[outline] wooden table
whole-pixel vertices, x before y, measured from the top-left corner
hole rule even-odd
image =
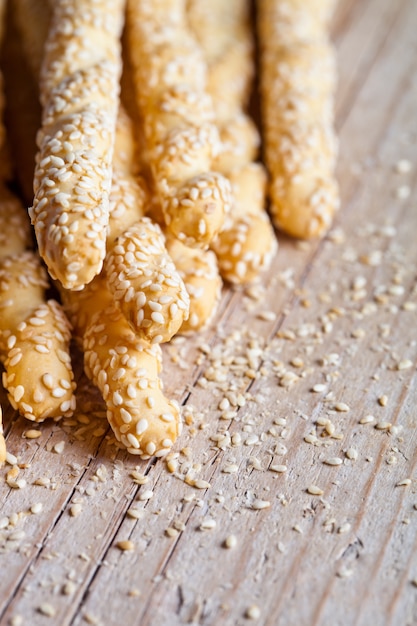
[[[30,440],[24,434],[34,426],[13,414],[2,391],[8,450],[17,457],[20,473],[10,476],[10,464],[1,469],[1,586],[0,623],[14,625],[79,624],[176,626],[186,624],[218,626],[257,624],[272,626],[417,625],[417,477],[416,473],[417,411],[416,363],[417,359],[417,3],[413,0],[341,0],[334,24],[340,75],[336,110],[340,147],[338,172],[343,207],[325,240],[299,244],[280,235],[280,249],[270,272],[257,287],[244,291],[225,290],[217,320],[205,334],[165,346],[165,391],[184,405],[185,427],[169,469],[164,461],[140,462],[115,448],[98,395],[80,375],[77,412],[73,420],[39,425],[40,437]]]

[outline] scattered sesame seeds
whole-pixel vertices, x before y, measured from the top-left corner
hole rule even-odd
[[[384,394],[378,398],[378,402],[380,406],[384,407],[387,405],[388,401],[388,396]]]

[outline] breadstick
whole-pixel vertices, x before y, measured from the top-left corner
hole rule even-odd
[[[188,315],[189,307],[189,297],[184,284],[175,266],[166,249],[164,236],[159,226],[144,215],[147,192],[143,177],[132,178],[132,162],[135,151],[132,125],[126,113],[121,114],[117,126],[112,188],[110,199],[110,217],[107,254],[104,267],[107,279],[107,285],[133,329],[142,338],[153,343],[167,342],[177,332]]]
[[[275,255],[278,246],[274,232],[265,208],[265,196],[266,176],[262,164],[251,162],[244,166],[231,170],[228,174],[233,189],[234,201],[231,213],[226,221],[224,230],[219,235],[212,244],[212,248],[216,254],[220,272],[224,279],[234,284],[247,284],[256,281],[262,272],[268,269]]]
[[[258,28],[260,47],[260,77],[262,118],[264,137],[264,154],[270,177],[269,193],[271,202],[270,209],[275,225],[292,236],[306,238],[324,235],[327,230],[339,205],[338,187],[334,175],[337,146],[333,125],[333,96],[336,82],[335,53],[329,38],[329,22],[335,2],[331,0],[261,0],[258,4]]]
[[[206,247],[221,229],[230,204],[230,185],[222,175],[212,170],[213,161],[220,148],[219,136],[213,120],[213,108],[205,87],[206,69],[199,48],[186,23],[185,0],[128,0],[127,33],[130,56],[133,68],[138,108],[144,124],[144,137],[147,157],[151,167],[154,184],[159,197],[167,229],[182,242],[191,246]]]
[[[249,5],[241,0],[214,0],[208,3],[203,0],[188,0],[188,12],[190,23],[204,52],[208,67],[208,89],[213,101],[222,144],[222,148],[215,161],[216,168],[227,176],[232,186],[233,203],[223,229],[210,245],[217,256],[220,271],[224,279],[235,284],[249,283],[257,279],[262,271],[268,268],[276,252],[277,241],[266,211],[265,188],[266,179],[264,169],[259,163],[254,163],[260,143],[260,137],[254,123],[246,113],[254,71],[253,46],[250,24]]]
[[[1,185],[0,190],[0,231],[2,235],[0,259],[0,357],[5,369],[2,380],[12,406],[28,419],[40,422],[49,417],[58,418],[71,415],[75,407],[74,384],[69,352],[70,330],[69,324],[58,303],[53,300],[45,301],[45,293],[48,286],[47,275],[36,253],[26,249],[30,240],[26,212],[18,199]]]
[[[40,251],[52,277],[57,279],[68,289],[81,289],[101,270],[105,254],[106,238],[109,216],[109,199],[112,171],[112,161],[121,67],[120,39],[124,10],[124,0],[54,0],[53,13],[40,74],[40,97],[43,108],[42,126],[38,135],[38,152],[34,176],[34,201],[30,211]]]
[[[180,415],[178,405],[164,396],[162,382],[160,378],[162,363],[160,346],[140,339],[134,332],[117,305],[113,304],[112,294],[108,290],[102,277],[98,277],[81,292],[63,291],[63,297],[77,337],[84,350],[84,366],[87,375],[100,390],[106,403],[108,420],[118,441],[131,453],[146,459],[152,456],[161,457],[169,452],[181,429]]]

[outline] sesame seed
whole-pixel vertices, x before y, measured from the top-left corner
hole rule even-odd
[[[34,503],[30,508],[31,513],[37,515],[35,514],[39,514],[42,510],[43,508],[43,504],[40,502],[36,503]]]
[[[408,369],[412,367],[413,366],[413,362],[412,361],[408,359],[403,359],[405,360],[401,360],[397,365],[397,369],[401,371],[402,370]]]
[[[330,457],[332,458],[325,459],[324,462],[327,465],[334,466],[338,466],[342,464],[343,462],[343,460],[341,458],[337,457]]]
[[[262,320],[265,321],[271,321],[271,322],[275,321],[277,316],[275,312],[273,311],[262,311],[258,313],[257,317]]]
[[[319,487],[313,484],[307,488],[307,491],[310,495],[321,496],[324,494],[324,491]]]
[[[211,484],[209,482],[202,479],[186,479],[187,484],[191,485],[197,489],[201,489],[202,490],[211,488]]]
[[[226,537],[223,544],[225,548],[230,549],[234,549],[237,545],[237,537],[234,535],[230,535]]]
[[[396,190],[396,194],[397,198],[401,200],[405,200],[409,198],[411,193],[411,188],[407,185],[400,185]]]
[[[6,451],[6,463],[10,465],[15,466],[16,465],[18,461],[17,457],[10,452],[8,451]]]
[[[247,608],[245,612],[245,616],[247,619],[256,620],[260,618],[261,614],[260,608],[256,605],[252,605]]]
[[[126,513],[129,518],[136,519],[140,519],[142,518],[144,513],[142,509],[130,508],[129,508]]]
[[[412,168],[412,162],[407,159],[400,159],[396,164],[395,169],[397,173],[401,174],[405,174],[410,172]]]
[[[53,451],[58,454],[60,454],[64,451],[65,445],[65,441],[61,441],[53,445]]]
[[[145,491],[140,493],[138,499],[141,501],[147,501],[151,499],[153,497],[154,493],[152,490],[145,490]]]
[[[353,573],[353,570],[350,568],[345,567],[341,567],[337,572],[337,576],[340,578],[346,578],[350,577]]]
[[[358,451],[354,448],[348,448],[345,453],[346,457],[351,460],[357,460],[358,456]]]
[[[334,409],[339,412],[348,412],[350,411],[350,407],[347,404],[342,402],[339,402],[334,405]]]
[[[402,486],[409,486],[411,483],[412,482],[410,478],[406,478],[396,483],[396,485],[397,487]]]
[[[76,586],[74,582],[72,581],[68,581],[63,585],[62,590],[62,594],[67,596],[71,595],[75,592],[76,588]]]
[[[287,466],[282,464],[278,464],[276,465],[272,465],[269,467],[270,471],[272,471],[278,473],[285,473],[287,470]]]
[[[339,527],[337,531],[339,534],[343,534],[350,531],[352,525],[346,522]]]
[[[27,439],[35,439],[39,438],[42,434],[43,433],[39,430],[33,429],[29,429],[23,433],[23,437],[24,437]]]
[[[369,424],[374,422],[375,421],[375,417],[371,415],[367,415],[360,419],[359,423],[362,424]]]
[[[71,517],[76,517],[81,513],[82,509],[82,505],[80,503],[76,503],[72,505],[69,510],[69,513]]]
[[[38,611],[43,615],[49,617],[53,617],[56,615],[56,611],[54,607],[50,604],[45,602],[46,603],[42,603],[38,608]]]
[[[262,510],[270,507],[271,506],[271,502],[267,500],[257,499],[256,499],[251,503],[251,508],[254,510]]]
[[[130,540],[121,540],[116,543],[116,546],[119,550],[124,551],[133,551],[135,548],[135,544]]]
[[[217,525],[215,520],[211,518],[210,518],[202,521],[202,522],[200,525],[200,530],[213,530],[216,526]]]

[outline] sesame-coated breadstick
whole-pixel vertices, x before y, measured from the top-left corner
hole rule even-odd
[[[166,229],[158,197],[153,191],[153,182],[147,168],[146,157],[143,147],[143,125],[134,102],[128,102],[131,115],[134,120],[133,130],[129,133],[123,132],[123,127],[116,133],[116,143],[115,156],[119,151],[116,145],[120,144],[121,151],[130,155],[135,155],[135,159],[128,158],[124,161],[130,164],[130,174],[136,173],[136,179],[146,197],[142,205],[154,224],[158,223],[162,229],[165,236],[168,253],[175,267],[185,286],[185,292],[188,293],[189,306],[187,310],[188,318],[181,306],[175,316],[182,315],[183,320],[179,330],[180,334],[193,332],[204,329],[213,318],[220,300],[222,282],[219,272],[216,257],[210,249],[193,248],[183,244]],[[127,63],[124,67],[124,82],[122,82],[122,101],[130,100],[131,91],[129,87],[133,81],[131,64]],[[161,335],[167,340],[166,331]],[[120,124],[120,114],[118,128],[127,124]],[[136,145],[132,147],[132,136]],[[174,301],[178,304],[177,300],[181,290]]]
[[[132,327],[139,336],[153,343],[168,342],[188,317],[189,305],[189,297],[182,279],[166,249],[164,236],[160,227],[144,214],[148,194],[145,181],[141,176],[133,177],[132,171],[135,148],[132,124],[123,109],[119,114],[113,163],[113,178],[110,199],[110,217],[106,259],[104,266],[108,288]]]
[[[53,300],[45,300],[45,293],[48,286],[47,275],[36,253],[28,249],[30,239],[26,212],[17,197],[10,193],[4,185],[0,185],[0,231],[1,235],[0,274],[0,358],[4,366],[3,383],[12,406],[28,419],[40,422],[49,417],[58,418],[71,415],[75,407],[74,384],[69,352],[70,326],[59,304]]]
[[[78,293],[66,290],[62,293],[74,331],[84,351],[84,365],[86,374],[99,389],[106,404],[108,420],[118,441],[131,453],[144,458],[163,456],[168,453],[180,432],[181,426],[179,409],[176,403],[167,399],[163,393],[160,375],[162,363],[160,346],[141,339],[136,335],[118,306],[113,303],[113,297],[100,275],[82,291]]]
[[[257,19],[260,49],[260,68],[261,104],[264,139],[264,154],[270,177],[269,193],[271,202],[270,209],[275,225],[292,236],[306,238],[323,235],[328,229],[339,204],[338,189],[334,174],[337,146],[333,125],[333,96],[336,84],[335,53],[329,38],[329,23],[335,0],[261,0],[257,3],[258,15]]]
[[[254,71],[253,43],[250,25],[249,4],[243,0],[214,0],[208,3],[203,0],[188,0],[188,15],[191,27],[201,45],[208,67],[208,91],[212,97],[222,144],[221,150],[215,161],[215,167],[231,181],[233,200],[231,210],[226,218],[224,228],[210,245],[216,254],[221,274],[226,280],[235,284],[249,283],[258,278],[261,272],[268,268],[277,249],[276,237],[266,211],[265,194],[265,169],[258,163],[254,163],[260,142],[259,134],[254,123],[246,113]]]
[[[165,222],[169,231],[184,243],[191,246],[206,247],[221,229],[230,204],[230,185],[222,175],[213,170],[213,161],[220,148],[219,134],[214,123],[214,113],[211,101],[206,92],[206,68],[199,48],[186,22],[185,0],[128,0],[127,23],[127,38],[133,70],[138,107],[143,120],[146,155],[151,167],[155,188],[159,196]]]
[[[52,277],[57,279],[68,289],[80,289],[101,271],[105,253],[109,211],[109,199],[112,171],[112,162],[121,68],[120,38],[124,14],[124,0],[54,0],[52,20],[44,52],[40,76],[40,97],[43,108],[42,126],[38,135],[38,152],[34,177],[34,200],[30,215],[34,226],[40,252]]]

